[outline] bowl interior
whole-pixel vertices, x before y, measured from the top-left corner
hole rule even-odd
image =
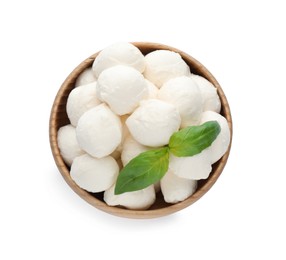
[[[65,180],[74,191],[87,202],[99,209],[111,214],[123,217],[136,218],[151,218],[158,217],[170,214],[182,209],[192,204],[205,194],[213,185],[220,175],[227,161],[229,155],[231,143],[228,150],[222,158],[217,163],[213,164],[212,171],[208,179],[198,181],[198,187],[195,193],[186,200],[176,204],[169,204],[165,202],[161,193],[157,193],[156,201],[149,210],[130,210],[120,207],[111,207],[105,204],[103,200],[103,192],[99,193],[90,193],[78,187],[70,177],[70,169],[64,162],[60,154],[57,142],[57,132],[60,127],[70,123],[66,111],[66,104],[68,96],[74,87],[76,79],[82,71],[91,66],[98,53],[96,53],[85,60],[74,69],[64,82],[58,92],[51,111],[49,133],[50,131],[50,144],[53,155],[58,168]],[[192,73],[202,76],[214,84],[218,91],[222,106],[221,113],[227,120],[230,128],[231,136],[232,138],[232,122],[230,110],[227,100],[220,85],[209,71],[201,64],[191,56],[175,48],[161,44],[144,42],[137,42],[132,43],[139,48],[144,55],[155,50],[159,50],[162,49],[174,51],[180,54],[185,61],[190,67]]]

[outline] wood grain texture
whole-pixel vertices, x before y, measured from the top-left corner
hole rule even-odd
[[[171,214],[189,206],[202,197],[214,184],[223,171],[230,153],[232,138],[232,121],[230,109],[227,99],[220,85],[214,77],[202,64],[192,57],[184,52],[175,48],[163,44],[146,42],[134,42],[133,44],[136,46],[145,54],[155,50],[170,50],[179,53],[185,61],[190,67],[192,73],[201,75],[214,84],[218,91],[222,106],[221,113],[227,120],[229,125],[231,136],[230,144],[228,150],[222,158],[213,165],[212,171],[208,179],[199,181],[197,190],[193,195],[184,201],[174,204],[169,204],[164,201],[161,193],[157,194],[157,198],[155,203],[149,210],[130,210],[119,207],[113,207],[106,205],[102,198],[103,194],[102,193],[94,194],[88,192],[78,187],[70,177],[69,167],[64,162],[60,154],[57,142],[57,132],[60,127],[70,123],[66,112],[66,107],[67,97],[74,87],[75,82],[77,78],[83,70],[91,66],[98,53],[96,53],[85,60],[74,69],[62,84],[56,96],[51,110],[49,126],[50,145],[55,162],[61,174],[69,186],[84,200],[95,207],[107,213],[122,217],[146,219],[147,218],[155,218]]]

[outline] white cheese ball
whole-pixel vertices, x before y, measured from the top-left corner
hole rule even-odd
[[[70,173],[71,177],[78,186],[90,192],[101,192],[106,190],[110,188],[115,182],[119,172],[119,167],[116,161],[110,156],[105,157],[100,159],[94,158],[87,154],[75,158],[72,164]]]
[[[96,77],[99,77],[102,71],[111,67],[118,65],[124,65],[132,67],[141,73],[145,70],[145,61],[143,55],[138,48],[131,44],[126,42],[118,42],[120,43],[115,43],[107,47],[101,51],[95,59],[92,68],[94,72]]]
[[[123,144],[123,147],[121,155],[121,160],[123,164],[123,166],[127,165],[130,161],[141,153],[149,150],[152,149],[152,148],[145,146],[137,142],[133,137],[129,135],[125,140]]]
[[[76,134],[79,145],[81,148],[92,156],[99,158],[104,157],[112,153],[121,142],[122,134],[122,126],[119,117],[114,114],[105,104],[101,104],[89,110],[83,114],[79,120],[76,130]]]
[[[114,194],[115,185],[112,186],[112,187],[104,192],[104,200],[108,205],[112,206],[116,206],[118,205],[123,206],[129,209],[138,210],[142,210],[147,209],[155,202],[156,196],[153,184],[144,189],[136,191],[131,192],[127,192],[117,195]]]
[[[213,84],[203,77],[200,77],[202,76],[192,74],[191,77],[196,83],[198,86],[200,90],[202,96],[203,104],[203,111],[214,111],[218,113],[220,112],[221,108],[221,104],[220,99],[217,93],[217,90]]]
[[[71,124],[64,126],[59,129],[57,135],[57,139],[58,145],[60,152],[61,155],[66,164],[70,166],[75,158],[85,153],[79,146],[76,137],[76,131],[75,129]]]
[[[156,99],[158,94],[159,89],[151,82],[149,80],[145,79],[146,83],[147,83],[147,87],[148,93],[147,99]]]
[[[179,177],[172,172],[172,170],[168,170],[168,171],[160,181],[161,189],[165,202],[170,203],[176,203],[185,200],[195,192],[197,187],[197,181],[195,180],[191,180]]]
[[[230,143],[230,131],[227,120],[221,115],[215,112],[211,111],[206,111],[202,113],[201,124],[202,124],[209,121],[214,121],[214,120],[218,122],[221,128],[221,130],[219,134],[212,144],[207,148],[205,149],[209,151],[210,151],[210,159],[212,164],[216,162],[224,155],[228,148]]]
[[[79,118],[87,111],[92,108],[100,104],[102,102],[97,98],[96,91],[96,82],[95,82],[93,83],[92,83],[74,88],[70,93],[68,97],[66,108],[67,114],[69,118],[71,123],[73,126],[77,126]]]
[[[157,147],[165,145],[169,143],[169,139],[174,132],[178,131],[181,121],[179,113],[175,106],[159,100],[154,99],[150,99],[141,102],[140,106],[132,113],[126,121],[126,124],[131,134],[136,141],[146,146]]]
[[[177,157],[172,154],[170,154],[170,160],[169,167],[178,177],[195,180],[205,179],[208,178],[209,174],[210,174],[212,169],[211,164],[210,154],[208,151],[204,150],[202,152],[193,156],[183,157]]]
[[[96,78],[92,70],[92,68],[88,68],[84,70],[78,77],[75,83],[75,87],[76,87],[88,84],[96,81]]]
[[[181,76],[190,76],[190,68],[178,53],[172,51],[166,50],[158,50],[149,53],[145,57],[145,67],[144,76],[158,87],[160,88],[164,83],[173,78]]]
[[[147,84],[143,76],[138,71],[131,67],[126,66],[118,65],[105,70],[101,73],[98,79],[97,84],[97,95],[99,99],[107,103],[114,112],[119,115],[130,114],[138,106],[140,101],[148,96]]]
[[[193,125],[199,125],[200,119],[203,109],[203,103],[201,93],[199,88],[195,82],[189,77],[183,76],[181,77],[177,77],[170,80],[163,84],[158,93],[158,98],[166,102],[172,103],[178,110],[180,114],[181,118],[181,128]]]

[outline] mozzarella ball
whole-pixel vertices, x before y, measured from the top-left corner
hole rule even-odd
[[[114,194],[115,185],[112,186],[112,187],[104,192],[104,200],[107,204],[111,206],[115,206],[118,205],[123,206],[129,209],[140,210],[148,209],[155,201],[156,197],[154,187],[155,186],[151,185],[144,189],[136,191],[131,192],[127,192],[117,195]]]
[[[212,169],[211,164],[210,154],[208,151],[204,150],[202,152],[193,156],[185,157],[177,157],[171,154],[170,155],[170,160],[169,167],[178,177],[195,180],[205,179],[208,178],[209,174],[210,174]]]
[[[99,99],[107,103],[114,112],[119,115],[130,114],[138,106],[140,101],[148,96],[147,84],[143,76],[138,71],[131,67],[126,66],[118,65],[105,70],[101,73],[98,79],[97,84],[97,95]]]
[[[229,146],[230,142],[230,131],[227,120],[221,115],[215,112],[211,111],[206,111],[202,113],[201,124],[206,123],[204,122],[212,121],[216,120],[219,124],[221,128],[221,130],[219,134],[212,144],[208,148],[204,149],[210,151],[210,159],[212,164],[219,160],[225,153],[227,150]]]
[[[147,99],[156,99],[158,94],[159,89],[151,82],[149,80],[145,79],[145,80],[147,84],[147,88],[148,92]]]
[[[123,164],[123,166],[127,165],[130,161],[141,153],[149,150],[152,149],[152,148],[145,146],[137,142],[133,137],[129,135],[125,140],[123,144],[123,147],[121,155],[121,159]]]
[[[100,104],[102,102],[97,98],[96,93],[96,82],[92,83],[75,88],[72,90],[68,97],[66,108],[67,114],[69,118],[71,123],[73,126],[77,126],[79,118],[87,111],[91,108],[92,108]]]
[[[96,78],[92,70],[92,68],[88,68],[84,70],[78,77],[75,83],[75,87],[76,87],[88,84],[96,81]]]
[[[174,132],[178,131],[181,121],[179,113],[175,106],[159,100],[154,99],[150,99],[141,102],[140,106],[132,113],[126,121],[126,124],[131,134],[136,141],[144,145],[152,147],[157,147],[162,146],[168,144],[169,140],[171,136]]]
[[[161,88],[158,93],[158,98],[166,102],[172,103],[178,110],[180,114],[181,118],[181,128],[193,125],[198,125],[200,121],[201,114],[203,109],[203,105],[202,98],[200,91],[196,83],[189,77],[183,76],[181,77],[177,77],[170,80],[165,83]]]
[[[122,126],[119,117],[114,114],[105,104],[101,104],[89,110],[83,114],[79,120],[76,130],[76,134],[79,145],[81,148],[92,156],[99,158],[106,156],[112,153],[121,142],[122,134]]]
[[[117,162],[110,156],[105,157],[100,159],[94,158],[87,154],[74,158],[74,160],[72,164],[70,173],[71,177],[78,186],[90,192],[101,192],[106,190],[110,188],[115,182],[119,172],[119,168]]]
[[[95,59],[92,68],[94,72],[96,77],[98,78],[102,71],[111,67],[118,65],[124,65],[132,67],[141,73],[145,70],[145,63],[143,55],[138,48],[131,44],[126,42],[120,42],[111,45],[102,50]]]
[[[197,187],[197,181],[195,180],[191,180],[183,178],[181,178],[176,175],[170,170],[168,170],[168,171],[163,177],[160,182],[161,188],[161,189],[165,202],[170,203],[176,203],[185,200],[195,192]]]
[[[60,152],[61,155],[66,164],[70,166],[75,158],[85,153],[79,146],[76,137],[76,132],[75,128],[71,125],[67,125],[62,127],[58,130],[57,137],[58,145]]]
[[[178,53],[172,51],[166,50],[158,50],[149,53],[145,57],[145,67],[144,76],[158,87],[160,88],[164,83],[173,78],[181,76],[190,76],[190,68]]]
[[[191,77],[196,83],[198,86],[200,90],[202,96],[203,104],[203,111],[214,111],[218,113],[220,112],[221,108],[221,104],[220,99],[217,93],[217,90],[213,84],[203,77],[200,77],[202,76],[192,74]]]

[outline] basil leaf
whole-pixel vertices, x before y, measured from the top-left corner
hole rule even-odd
[[[136,157],[131,160],[121,171],[118,176],[115,188],[115,194],[117,195],[126,192],[134,191],[143,189],[156,182],[160,180],[164,176],[168,169],[169,163],[169,147],[163,147],[163,148],[152,150],[147,151],[140,154]]]
[[[217,121],[209,121],[199,126],[193,126],[187,127],[173,134],[170,139],[169,144],[170,152],[172,152],[175,156],[180,157],[192,156],[197,154],[206,148],[209,147],[219,134],[221,130],[220,126]]]

